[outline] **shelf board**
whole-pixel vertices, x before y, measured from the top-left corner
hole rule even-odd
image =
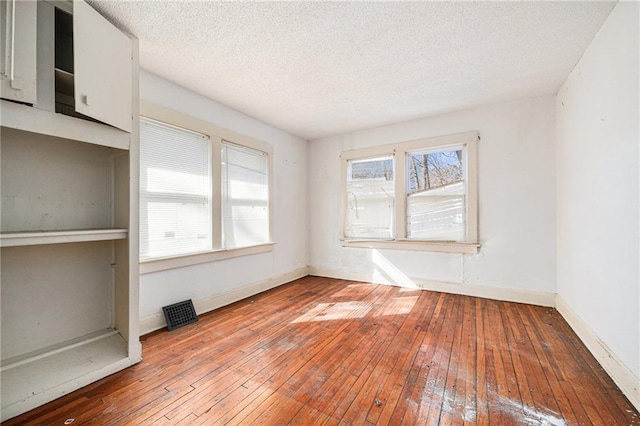
[[[38,231],[6,232],[0,233],[0,247],[10,247],[36,245],[82,242],[111,240],[126,239],[128,235],[127,229],[96,229],[92,230],[72,230],[50,231]]]
[[[67,345],[57,345],[49,351],[42,351],[36,356],[22,359],[18,362],[9,360],[13,364],[3,365],[1,388],[2,408],[2,421],[20,414],[51,400],[71,392],[108,375],[123,369],[133,364],[127,352],[127,344],[115,330],[110,329],[95,333],[85,340],[73,341]]]
[[[36,133],[42,134],[104,146],[126,150],[130,148],[130,134],[110,126],[44,110],[38,109],[39,108],[8,101],[0,100],[0,126]]]
[[[73,98],[74,94],[74,75],[71,73],[55,67],[54,73],[55,77],[55,87],[56,91],[69,96]]]

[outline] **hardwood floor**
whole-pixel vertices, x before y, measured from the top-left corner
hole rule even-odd
[[[537,425],[640,425],[638,414],[554,309],[453,295],[314,277],[307,277],[202,316],[198,322],[171,332],[159,331],[143,338],[143,362],[9,421],[7,425],[63,424],[69,418],[74,424],[167,424],[174,425],[219,424],[312,425],[361,424],[422,425],[448,424]]]

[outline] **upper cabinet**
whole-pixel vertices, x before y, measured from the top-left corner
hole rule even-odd
[[[0,98],[31,104],[36,102],[36,38],[37,31],[36,27],[37,3],[33,1],[1,0],[0,5],[0,35],[1,39],[0,48]]]
[[[75,87],[75,103],[76,111],[131,133],[132,115],[131,95],[132,89],[131,71],[132,49],[131,40],[117,29],[103,17],[83,1],[75,1],[73,18]]]
[[[40,110],[106,124],[130,133],[132,129],[132,41],[84,1],[39,1],[1,0],[2,4],[2,22],[7,24],[2,32],[2,98],[31,105]],[[35,114],[34,119],[27,122],[34,124],[34,129],[22,129],[53,134],[55,127],[50,129],[41,121],[42,114]],[[11,127],[21,128],[24,123],[13,125],[12,121],[16,107],[3,106],[3,113],[9,114],[2,124]],[[69,126],[66,122],[58,120],[63,128]],[[20,116],[24,118],[25,114],[20,110]]]

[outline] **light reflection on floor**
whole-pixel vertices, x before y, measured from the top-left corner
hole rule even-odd
[[[355,319],[364,317],[370,313],[372,318],[383,316],[400,315],[404,315],[409,314],[417,302],[418,295],[408,295],[395,298],[385,304],[384,310],[380,311],[374,310],[375,304],[361,301],[347,301],[331,303],[319,303],[301,316],[295,319],[292,323]],[[348,288],[340,292],[344,295],[348,293]],[[336,295],[331,296],[336,298]]]

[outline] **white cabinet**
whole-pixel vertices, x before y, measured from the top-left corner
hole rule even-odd
[[[36,2],[30,1],[8,0],[0,0],[0,97],[2,98],[30,104],[35,104],[36,98]]]
[[[1,210],[0,219],[1,333],[2,337],[0,375],[2,421],[6,420],[140,361],[138,262],[138,88],[137,41],[124,35],[84,3],[74,3],[74,62],[82,62],[83,49],[91,49],[92,39],[96,39],[92,54],[105,53],[105,60],[99,63],[95,57],[88,59],[103,68],[95,80],[78,77],[81,66],[74,65],[65,84],[88,98],[89,111],[80,111],[84,115],[92,115],[102,122],[56,112],[57,78],[54,40],[56,8],[49,2],[16,1],[16,5],[29,2],[37,6],[37,45],[32,53],[38,60],[28,72],[37,72],[38,94],[32,106],[5,100],[0,101],[0,180]],[[109,96],[118,80],[118,106]],[[123,113],[121,97],[130,108]],[[105,37],[114,44],[106,48]]]
[[[115,28],[104,18],[84,2],[75,2],[73,18],[74,44],[75,103],[76,111],[129,132],[131,131],[132,118],[131,102],[122,102],[122,99],[130,99],[132,89],[130,69],[131,59],[131,40]]]
[[[132,131],[132,79],[130,67],[133,54],[131,40],[82,0],[76,0],[72,3],[16,0],[0,0],[3,27],[1,49],[0,75],[2,84],[0,98],[32,105],[37,108],[108,124],[128,132]]]

